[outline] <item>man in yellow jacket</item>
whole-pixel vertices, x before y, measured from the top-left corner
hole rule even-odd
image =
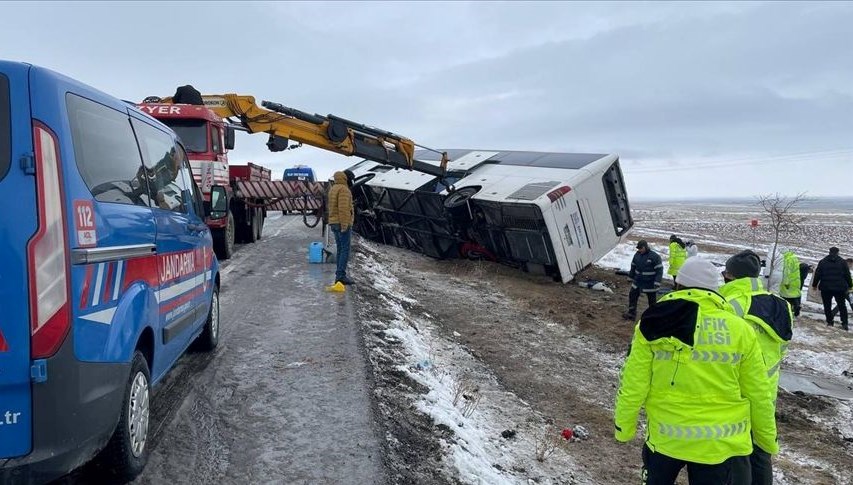
[[[753,441],[768,453],[777,453],[775,409],[761,351],[755,333],[747,322],[733,313],[730,306],[716,291],[719,286],[720,272],[712,263],[700,258],[689,258],[680,269],[676,290],[662,298],[657,305],[645,311],[636,327],[630,352],[622,370],[615,412],[615,438],[622,443],[635,437],[640,408],[645,407],[648,422],[643,451],[643,483],[647,485],[672,485],[681,469],[687,466],[690,485],[748,485],[750,481],[749,455],[753,452]]]
[[[678,274],[680,269],[687,259],[687,252],[685,243],[677,236],[673,234],[670,236],[669,253],[669,267],[667,273],[672,276],[674,281],[677,281]]]
[[[800,262],[794,252],[789,249],[783,252],[782,263],[783,265],[782,278],[779,291],[779,296],[785,299],[791,306],[794,316],[799,316],[801,308],[801,299],[802,281],[800,277]]]
[[[726,283],[720,289],[720,293],[728,301],[735,313],[743,318],[754,328],[764,359],[767,375],[771,383],[771,392],[774,403],[777,397],[780,365],[787,352],[789,343],[792,337],[793,316],[790,305],[782,297],[772,294],[763,288],[759,277],[761,268],[759,255],[747,249],[731,257],[726,263],[724,277]],[[756,443],[750,459],[753,485],[772,485],[773,481],[771,455]],[[797,276],[797,285],[799,285],[799,276]]]
[[[352,280],[347,276],[346,272],[350,249],[352,227],[354,220],[352,192],[349,187],[349,178],[345,172],[339,171],[334,173],[334,183],[328,194],[327,206],[328,210],[328,221],[335,238],[337,251],[336,256],[336,281],[346,285],[354,284]]]

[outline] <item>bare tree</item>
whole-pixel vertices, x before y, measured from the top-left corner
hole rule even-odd
[[[770,226],[773,238],[773,243],[769,259],[769,266],[768,276],[773,274],[780,239],[783,235],[796,233],[801,230],[805,217],[796,211],[798,206],[809,200],[804,191],[794,196],[783,196],[778,193],[761,195],[757,196],[758,204],[770,219]]]

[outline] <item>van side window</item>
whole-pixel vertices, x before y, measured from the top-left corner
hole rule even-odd
[[[0,181],[4,178],[8,171],[11,164],[11,119],[10,104],[9,81],[6,76],[0,73]]]
[[[147,206],[149,190],[143,170],[139,152],[128,115],[68,92],[66,99],[75,157],[78,169],[85,183],[98,201]]]
[[[132,123],[138,139],[143,161],[151,186],[151,205],[162,209],[180,212],[187,212],[183,197],[183,191],[187,188],[180,173],[181,161],[187,159],[183,149],[176,143],[171,135],[149,124],[133,119]]]
[[[191,167],[185,151],[180,144],[175,144],[176,150],[180,159],[180,170],[182,185],[189,193],[189,198],[188,202],[193,206],[193,210],[195,214],[202,218],[204,217],[203,210],[203,203],[200,198],[201,194],[194,180]]]
[[[223,153],[221,141],[222,139],[222,135],[221,131],[218,127],[211,125],[211,129],[212,149],[213,153],[218,154]]]

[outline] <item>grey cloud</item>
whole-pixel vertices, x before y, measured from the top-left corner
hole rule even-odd
[[[149,94],[171,94],[177,85],[190,83],[207,92],[238,91],[321,114],[332,113],[395,131],[431,146],[620,152],[626,168],[666,166],[707,158],[768,157],[778,154],[850,147],[853,124],[853,57],[849,56],[853,5],[841,3],[632,3],[481,3],[390,2],[386,3],[207,3],[133,4],[3,4],[4,28],[0,35],[0,56],[44,64],[123,98],[138,100]],[[261,137],[241,138],[234,159],[269,164],[279,169],[296,162],[314,164],[329,172],[351,162],[313,148],[278,154],[266,153]],[[676,188],[695,183],[695,176],[684,171],[630,176],[637,184],[632,194],[663,185]],[[745,167],[743,172],[781,192],[801,189],[801,179],[789,173],[766,177],[766,167]],[[829,190],[831,179],[812,179],[816,190]],[[734,195],[758,184],[725,185]],[[825,163],[825,170],[837,169],[837,164]],[[709,170],[705,182],[717,176]],[[651,178],[669,183],[645,183]]]

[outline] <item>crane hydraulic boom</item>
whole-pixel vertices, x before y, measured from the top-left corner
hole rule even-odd
[[[446,152],[431,151],[442,154],[439,166],[417,160],[414,156],[415,148],[431,149],[415,144],[412,140],[394,133],[351,121],[331,114],[326,116],[311,114],[273,102],[263,101],[261,108],[257,105],[253,96],[233,94],[202,95],[204,106],[233,125],[250,133],[267,133],[271,136],[266,146],[273,152],[289,149],[289,140],[348,156],[355,156],[400,168],[409,169],[444,178],[448,159]],[[161,99],[160,103],[174,103],[170,97]]]

